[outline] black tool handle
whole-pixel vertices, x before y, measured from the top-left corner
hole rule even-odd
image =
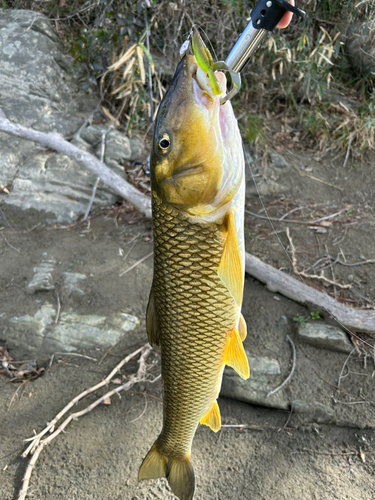
[[[305,12],[290,4],[285,0],[259,0],[250,15],[254,29],[264,29],[268,31],[273,31],[273,30],[281,20],[285,13],[289,11],[302,18],[305,16]]]

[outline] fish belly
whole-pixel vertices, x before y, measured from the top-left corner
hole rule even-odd
[[[164,383],[164,424],[159,440],[161,451],[167,455],[181,458],[189,454],[193,437],[200,420],[209,409],[217,397],[220,389],[228,334],[236,327],[239,317],[239,308],[217,273],[223,251],[224,239],[221,226],[214,223],[193,223],[188,217],[167,205],[154,192],[153,199],[154,241],[155,246],[153,291],[158,333],[160,337],[162,362],[162,375]]]

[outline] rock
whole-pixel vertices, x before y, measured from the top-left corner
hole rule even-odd
[[[335,412],[333,408],[329,406],[318,401],[313,401],[315,400],[309,402],[300,400],[294,400],[292,404],[293,410],[297,413],[299,413],[308,418],[309,422],[323,423],[327,423],[333,419],[335,415]]]
[[[102,131],[109,131],[105,126],[96,126],[95,141],[85,141],[85,132],[81,132],[81,137],[73,137],[85,121],[91,117],[101,118],[98,108],[98,97],[93,91],[80,89],[74,76],[73,60],[63,53],[58,38],[53,31],[47,18],[38,12],[23,10],[0,10],[0,108],[9,120],[44,132],[56,132],[68,139],[84,150],[94,153],[96,144],[100,141]],[[96,176],[68,157],[47,151],[38,144],[0,133],[0,184],[7,186],[12,185],[10,196],[0,195],[5,203],[18,206],[25,210],[32,208],[52,214],[46,222],[70,222],[76,220],[78,216],[85,213],[96,180]],[[119,173],[124,175],[123,163],[138,158],[144,149],[140,139],[124,137],[120,132],[112,130],[108,135],[105,161]],[[109,206],[119,198],[106,187],[99,185],[93,206]]]
[[[116,130],[112,130],[108,131],[108,128],[98,125],[93,125],[83,130],[80,134],[81,138],[94,147],[96,155],[100,158],[102,149],[102,138],[105,134],[105,148],[104,161],[107,165],[115,170],[120,169],[122,173],[124,170],[124,166],[130,162],[140,158],[144,152],[144,146],[141,140],[136,137],[128,138]]]
[[[63,273],[64,279],[63,290],[64,288],[68,295],[72,295],[74,294],[79,295],[83,295],[85,294],[83,290],[78,286],[78,282],[82,280],[86,280],[86,275],[80,273],[64,272]]]
[[[18,206],[25,210],[33,208],[39,211],[43,211],[54,214],[46,219],[47,223],[56,222],[71,222],[86,211],[91,195],[97,177],[78,163],[67,157],[56,153],[37,153],[24,162],[13,182],[13,188],[9,196],[5,199],[5,203]],[[113,204],[118,198],[104,186],[96,192],[95,205],[106,206]]]
[[[254,158],[249,152],[245,150],[246,176],[246,197],[257,196],[259,195],[264,196],[276,194],[288,191],[288,187],[279,181],[279,176],[281,175],[290,168],[287,162],[280,154],[276,153],[270,152],[270,163],[264,171],[261,168],[261,160],[256,157]]]
[[[71,352],[99,347],[107,347],[115,344],[123,337],[125,333],[139,328],[139,319],[132,315],[120,313],[113,317],[109,317],[97,315],[82,315],[72,310],[62,312],[58,319],[56,308],[46,301],[34,315],[16,316],[5,320],[1,318],[2,322],[14,328],[14,333],[8,341],[8,345],[12,349],[22,346],[24,355],[31,357],[39,353],[42,347],[44,355],[49,355],[57,351]]]
[[[246,380],[241,379],[235,371],[229,368],[225,369],[221,391],[221,395],[244,401],[251,403],[274,408],[285,409],[289,409],[290,405],[282,390],[267,398],[267,394],[279,385],[280,377],[280,367],[278,361],[274,359],[265,357],[254,358],[248,355],[248,359],[250,370],[250,378]]]
[[[113,319],[97,315],[81,315],[73,311],[69,311],[61,314],[58,324],[54,327],[52,332],[48,336],[48,341],[51,346],[52,350],[63,350],[67,352],[72,352],[84,349],[91,349],[94,347],[104,347],[116,344],[124,334],[126,332],[131,331],[139,327],[139,319],[130,315],[126,318],[122,317]],[[121,328],[114,328],[112,324],[121,325]]]
[[[9,347],[13,348],[21,346],[24,348],[24,353],[32,356],[39,348],[42,345],[49,326],[52,325],[56,316],[56,311],[52,304],[45,302],[42,306],[34,315],[15,316],[10,318],[7,322],[8,324],[12,325],[15,330],[13,335],[9,343]]]
[[[317,347],[328,349],[340,352],[349,353],[352,351],[353,347],[345,333],[340,329],[334,326],[327,325],[323,323],[307,323],[304,325],[299,325],[298,330],[298,334],[301,340],[304,342]]]
[[[34,275],[27,287],[27,290],[31,293],[42,291],[49,291],[54,290],[53,278],[51,273],[53,272],[55,262],[54,258],[49,257],[48,254],[44,252],[42,261],[40,265],[33,268],[34,272]]]
[[[276,170],[280,172],[285,172],[290,169],[290,164],[288,164],[283,156],[278,153],[270,151],[269,154],[271,162],[271,168]]]
[[[96,97],[89,93],[80,91],[77,84],[71,75],[73,71],[71,59],[62,53],[62,48],[57,37],[53,31],[47,18],[38,12],[23,10],[0,10],[0,72],[1,76],[0,107],[9,120],[46,132],[54,131],[66,137],[75,133],[84,120],[90,116],[95,110],[97,103]],[[19,140],[23,147],[25,141]],[[5,139],[3,133],[0,138]],[[22,150],[17,153],[22,155]]]
[[[351,25],[348,27],[346,42],[345,46],[348,58],[352,66],[356,72],[366,77],[368,76],[375,80],[375,46],[374,42],[375,36],[375,20],[372,20]]]

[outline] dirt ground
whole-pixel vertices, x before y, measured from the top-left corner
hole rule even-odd
[[[85,284],[85,298],[62,297],[62,308],[74,307],[81,313],[102,313],[108,315],[121,311],[136,315],[142,320],[140,331],[128,333],[109,353],[105,348],[82,353],[98,360],[56,355],[49,368],[50,358],[40,353],[39,365],[46,368],[44,375],[31,381],[13,383],[4,375],[0,375],[0,495],[1,500],[17,500],[28,461],[20,456],[25,447],[24,440],[39,432],[74,396],[103,379],[121,359],[147,341],[144,329],[144,317],[152,275],[152,258],[146,259],[121,278],[119,273],[152,252],[151,224],[133,212],[109,210],[83,225],[34,227],[42,217],[32,211],[25,213],[1,204],[0,288],[0,313],[18,315],[35,312],[48,293],[26,294],[25,288],[43,251],[53,255],[58,263],[55,279],[58,287],[63,271],[81,272],[90,277]],[[194,441],[192,458],[197,478],[196,499],[293,500],[372,499],[375,458],[374,428],[368,415],[358,427],[317,422],[316,415],[301,417],[293,412],[268,409],[221,397],[219,403],[224,426],[217,435],[202,425],[198,430]],[[312,154],[286,151],[286,165],[269,162],[253,169],[256,179],[276,192],[261,196],[280,240],[267,220],[263,206],[253,190],[249,171],[247,211],[246,226],[246,250],[273,265],[292,273],[293,264],[286,256],[279,242],[291,251],[291,238],[294,246],[297,270],[319,275],[319,268],[307,269],[328,254],[341,260],[325,270],[325,276],[337,284],[325,286],[322,280],[305,278],[307,283],[357,307],[374,307],[375,267],[373,262],[375,258],[373,201],[375,197],[375,183],[371,161],[354,168],[350,162],[343,168],[344,158],[313,160]],[[137,474],[140,463],[160,431],[162,420],[162,387],[159,381],[136,384],[131,391],[111,398],[111,404],[103,404],[70,425],[41,453],[31,476],[29,496],[39,500],[72,499],[143,500],[174,498],[164,480],[137,483]],[[263,344],[283,361],[283,378],[290,370],[290,349],[272,340],[273,329],[282,314],[287,318],[290,335],[295,339],[294,317],[310,316],[307,309],[271,292],[251,277],[246,278],[244,313],[249,331],[246,349],[258,353]],[[362,359],[355,354],[350,361],[352,373],[345,380],[344,388],[352,397],[347,400],[348,408],[361,414],[374,412],[374,365],[369,354],[365,367]],[[329,398],[337,398],[337,379],[348,355],[321,350],[321,362],[331,366],[330,380],[313,379],[310,383]],[[298,367],[290,390],[296,391],[298,382],[303,380],[303,391],[309,392],[309,381],[301,379],[305,361],[297,342]],[[14,360],[24,360],[25,348],[8,340],[6,344]],[[150,378],[160,373],[159,353],[155,351],[147,361],[152,365]],[[115,378],[123,380],[138,369],[134,359]],[[76,409],[80,409],[95,400],[91,394]],[[363,400],[361,377],[366,380]],[[0,331],[0,347],[5,345],[4,337]],[[352,289],[339,288],[351,283]]]

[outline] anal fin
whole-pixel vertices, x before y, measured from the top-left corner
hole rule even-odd
[[[228,337],[224,360],[227,365],[232,367],[242,378],[246,380],[250,374],[247,357],[243,347],[239,333],[236,327],[229,333]]]
[[[236,234],[233,212],[231,211],[228,215],[226,220],[227,230],[227,237],[225,243],[218,270],[218,275],[234,299],[237,305],[241,306],[243,291],[243,273],[241,257]]]
[[[214,432],[218,432],[220,430],[221,426],[221,421],[220,412],[217,401],[215,400],[208,411],[204,414],[200,420],[200,424],[209,426]]]
[[[147,308],[146,317],[146,327],[148,335],[148,339],[151,346],[156,345],[160,347],[160,336],[158,332],[156,316],[155,309],[155,299],[154,294],[152,288],[151,289]]]

